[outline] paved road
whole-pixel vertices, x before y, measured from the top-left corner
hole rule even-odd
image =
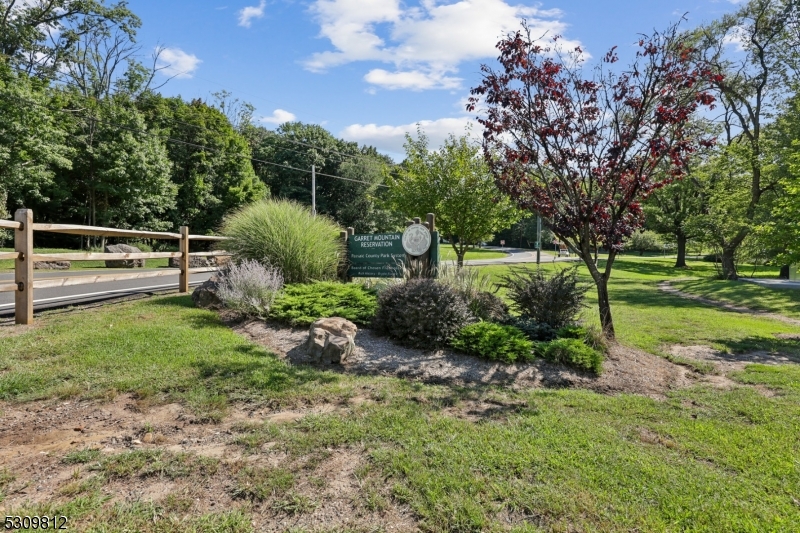
[[[500,251],[506,252],[508,255],[503,258],[474,260],[465,260],[465,265],[471,266],[494,265],[528,263],[536,263],[536,251],[516,248],[484,247],[483,250]],[[550,252],[542,251],[541,256],[541,263],[563,262],[578,261],[578,257],[559,257]],[[455,264],[455,261],[445,261],[446,264]]]
[[[40,311],[51,308],[89,303],[138,294],[177,290],[178,274],[145,279],[95,283],[91,284],[62,287],[38,289],[34,291],[34,311]],[[87,269],[83,270],[53,272],[35,272],[35,279],[81,276],[81,275],[120,272],[119,269],[110,270],[106,269]],[[0,316],[14,315],[14,293],[10,292],[0,293]],[[192,274],[190,281],[190,286],[196,286],[210,277],[214,272]],[[0,273],[0,284],[14,281],[14,274],[10,272]],[[136,269],[137,272],[156,271],[160,269]]]

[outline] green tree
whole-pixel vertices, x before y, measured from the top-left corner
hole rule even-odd
[[[677,249],[675,268],[686,268],[686,248],[688,240],[698,235],[689,224],[690,217],[701,214],[703,207],[703,196],[700,182],[690,174],[689,176],[653,192],[647,200],[644,209],[646,216],[646,227],[662,235],[675,242]]]
[[[456,253],[458,268],[462,267],[466,251],[482,241],[491,240],[494,233],[515,223],[521,218],[521,212],[499,190],[480,152],[481,147],[470,142],[466,136],[457,138],[452,134],[438,151],[429,150],[427,137],[420,129],[416,139],[406,135],[406,158],[390,182],[390,201],[392,206],[407,218],[430,212],[436,214],[436,223],[442,234],[449,238]]]
[[[14,71],[4,62],[0,60],[0,196],[3,200],[3,206],[11,212],[20,207],[27,207],[30,200],[47,200],[45,188],[52,183],[56,170],[70,168],[72,151],[67,145],[67,132],[63,125],[63,117],[52,109],[57,104],[52,90],[48,89],[45,82]]]
[[[224,113],[200,100],[194,100],[188,104],[178,97],[166,98],[152,94],[145,94],[139,100],[139,106],[147,117],[148,124],[168,137],[167,148],[172,167],[171,181],[177,186],[176,202],[168,217],[174,227],[187,225],[196,233],[214,232],[218,229],[225,214],[243,205],[265,197],[269,189],[257,178],[250,160],[251,152],[247,140],[233,128]]]
[[[388,230],[387,224],[391,223],[391,216],[382,208],[381,199],[385,194],[383,183],[387,167],[393,163],[389,158],[380,154],[372,147],[359,147],[357,143],[344,141],[336,138],[321,126],[294,122],[282,124],[274,133],[259,126],[246,128],[246,134],[253,148],[254,166],[257,174],[269,186],[273,196],[293,200],[306,205],[311,205],[312,164],[316,170],[316,212],[329,216],[345,227],[353,227],[360,233]],[[278,164],[263,163],[259,161],[265,161]]]
[[[737,279],[736,258],[737,250],[758,224],[765,202],[769,202],[777,184],[764,171],[764,126],[786,97],[798,72],[798,36],[796,32],[799,6],[797,0],[750,0],[737,11],[695,31],[696,45],[701,54],[700,63],[721,74],[711,82],[722,108],[721,121],[725,134],[722,139],[723,147],[712,166],[711,175],[712,192],[708,201],[719,202],[709,208],[707,216],[722,216],[721,220],[698,221],[721,250],[722,278]],[[721,183],[739,187],[728,196],[718,189]],[[730,43],[737,43],[739,50],[731,52]],[[715,228],[719,233],[708,233]]]
[[[131,37],[142,22],[128,9],[125,0],[108,6],[101,0],[0,0],[0,55],[10,60],[11,64],[43,78],[51,78],[65,65],[75,61],[76,44],[85,36],[103,32],[114,26]]]

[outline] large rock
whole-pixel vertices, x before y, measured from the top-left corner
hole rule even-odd
[[[105,264],[107,268],[143,268],[145,265],[145,259],[126,259],[124,260],[106,260]],[[109,245],[105,246],[105,253],[142,253],[141,250],[135,247],[123,244],[119,244],[117,245]]]
[[[189,261],[189,268],[200,268],[216,266],[216,264],[213,260],[213,256],[208,258],[199,256],[190,256]],[[177,257],[169,258],[169,268],[180,268],[180,262],[181,258]]]
[[[37,270],[66,270],[70,269],[71,265],[71,261],[34,261],[33,268]]]
[[[309,335],[306,345],[307,352],[313,360],[323,363],[342,363],[353,353],[355,346],[355,338],[357,331],[357,326],[344,318],[335,317],[317,319],[309,328]]]
[[[192,294],[192,299],[195,305],[198,307],[210,309],[219,309],[223,307],[223,304],[218,295],[218,291],[220,280],[219,276],[213,276],[195,289]]]

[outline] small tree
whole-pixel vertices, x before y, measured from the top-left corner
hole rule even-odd
[[[400,167],[398,175],[391,180],[390,203],[398,211],[407,216],[430,212],[436,214],[438,226],[443,234],[449,238],[457,256],[458,268],[462,267],[466,250],[485,240],[490,240],[494,233],[513,224],[520,219],[521,213],[497,187],[486,163],[479,155],[480,147],[472,143],[464,136],[457,138],[451,135],[439,151],[429,151],[427,137],[419,130],[417,141],[407,135],[405,144],[407,158]]]
[[[583,78],[581,49],[562,54],[554,37],[552,46],[545,46],[531,35],[531,29],[523,22],[523,29],[499,41],[501,71],[483,65],[484,82],[473,90],[467,109],[473,111],[483,97],[488,108],[479,121],[484,127],[485,154],[500,187],[511,195],[521,208],[538,212],[552,221],[552,230],[559,238],[575,248],[588,269],[597,287],[600,317],[604,333],[610,338],[615,337],[608,293],[608,282],[614,261],[625,240],[644,223],[641,203],[653,190],[683,176],[687,159],[700,143],[710,144],[710,140],[689,136],[685,127],[699,105],[712,105],[714,98],[701,89],[712,73],[691,66],[692,51],[679,42],[676,24],[665,32],[641,38],[635,60],[628,70],[616,75],[605,69],[618,60],[613,48],[589,79]],[[593,251],[599,243],[610,252],[603,270],[594,260]],[[657,172],[666,166],[668,172]]]

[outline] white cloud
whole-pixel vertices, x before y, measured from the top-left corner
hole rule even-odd
[[[261,0],[258,6],[249,6],[242,9],[238,12],[239,18],[238,24],[241,26],[250,28],[252,19],[263,18],[266,4],[266,0]]]
[[[281,109],[276,109],[271,116],[265,116],[260,118],[259,121],[265,123],[279,125],[287,122],[291,122],[295,120],[296,116],[292,113]]]
[[[551,36],[564,33],[567,25],[559,20],[561,12],[557,10],[544,10],[537,7],[510,4],[503,0],[463,0],[447,3],[435,0],[421,0],[420,5],[409,7],[397,0],[374,0],[370,2],[359,0],[316,0],[311,9],[320,25],[320,36],[329,40],[334,49],[314,54],[304,63],[308,70],[319,72],[344,64],[359,61],[377,61],[394,65],[395,72],[375,68],[365,76],[365,80],[373,85],[393,89],[451,89],[460,86],[461,79],[453,76],[461,62],[495,57],[498,53],[495,47],[497,41],[509,32],[520,28],[520,18],[526,18],[534,36]],[[565,47],[578,46],[578,41],[562,40],[561,45]]]
[[[389,72],[383,69],[373,69],[364,76],[364,80],[373,85],[380,86],[389,89],[409,89],[413,90],[438,89],[455,89],[460,87],[461,78],[444,76],[442,72],[423,72],[419,70]]]
[[[453,118],[443,118],[435,120],[422,120],[416,123],[395,126],[371,124],[352,124],[340,132],[339,136],[348,141],[374,146],[380,151],[402,158],[406,132],[416,138],[418,125],[428,138],[430,149],[436,149],[443,144],[445,139],[451,134],[458,136],[464,135],[467,129],[471,125],[470,135],[479,140],[477,133],[479,127],[471,117],[457,117]]]
[[[201,62],[203,61],[193,54],[189,54],[178,48],[165,47],[161,48],[156,47],[156,52],[159,53],[157,65],[157,68],[162,69],[160,73],[177,78],[191,78]]]

